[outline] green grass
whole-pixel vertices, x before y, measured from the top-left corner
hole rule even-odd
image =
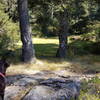
[[[93,54],[100,55],[100,43],[98,42],[89,41],[81,40],[73,40],[75,41],[71,41],[69,44],[69,49],[72,50],[73,50],[75,56],[76,55],[80,55]]]
[[[89,80],[90,81],[84,80],[82,83],[82,87],[81,85],[82,88],[80,94],[79,100],[100,100],[100,78],[96,77],[93,78]]]
[[[74,72],[77,73],[83,73],[92,74],[92,73],[94,74],[100,72],[100,56],[98,55],[91,55],[87,54],[83,55],[77,55],[71,54],[71,49],[70,52],[68,50],[69,57],[65,59],[60,59],[55,57],[58,46],[59,41],[57,40],[59,39],[53,38],[49,38],[51,39],[45,38],[34,38],[33,41],[36,54],[37,59],[44,64],[43,66],[45,67],[41,67],[41,65],[31,65],[32,67],[34,70],[61,70],[69,68]],[[17,47],[14,52],[14,56],[11,59],[11,60],[13,64],[13,66],[19,65],[23,66],[23,64],[21,64],[21,59],[20,61],[21,47],[21,42],[19,42],[16,47]],[[26,66],[30,66],[30,65],[26,65]],[[18,67],[19,69],[21,68],[19,67]],[[25,67],[23,67],[23,68],[27,68]],[[28,67],[28,69],[29,68],[31,67]],[[75,44],[74,45],[75,47]],[[73,54],[73,51],[72,52]],[[37,67],[38,66],[40,67]]]
[[[36,56],[39,57],[52,57],[56,55],[57,47],[58,49],[58,40],[56,39],[49,39],[39,38],[35,38],[33,41],[35,50],[36,52]]]

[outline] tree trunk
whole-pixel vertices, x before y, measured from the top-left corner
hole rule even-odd
[[[21,40],[23,45],[22,46],[22,61],[27,62],[25,63],[30,62],[31,62],[35,60],[34,57],[35,59],[35,53],[32,43],[31,29],[30,28],[29,22],[28,7],[28,1],[26,0],[18,0],[18,8],[19,16],[20,26],[21,36]]]
[[[59,47],[57,51],[56,57],[63,58],[67,57],[66,56],[67,50],[67,35],[65,34],[59,34]]]
[[[69,26],[68,21],[67,17],[68,19],[67,15],[67,11],[66,13],[67,10],[63,10],[65,11],[61,13],[59,17],[60,17],[59,22],[60,22],[60,26],[58,35],[59,39],[59,48],[58,48],[56,56],[60,58],[65,58],[67,54],[67,44],[68,32]]]

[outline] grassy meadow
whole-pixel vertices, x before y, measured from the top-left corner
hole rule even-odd
[[[17,66],[17,69],[16,70],[18,69],[18,73],[20,73],[20,67],[25,67],[25,70],[30,68],[36,70],[49,70],[53,71],[57,70],[61,70],[65,69],[70,68],[73,72],[82,74],[86,73],[84,74],[90,74],[88,73],[93,74],[91,73],[95,74],[99,72],[100,72],[100,56],[98,55],[86,54],[84,53],[83,55],[78,55],[73,52],[73,48],[72,51],[69,47],[68,52],[68,57],[65,59],[60,59],[55,57],[59,42],[57,38],[34,38],[33,41],[35,50],[36,58],[36,64],[31,64],[31,65],[29,64],[23,65],[20,61],[21,46],[21,42],[17,43],[16,50],[15,48],[15,53],[13,57],[14,59],[10,58],[12,59],[12,64],[8,71],[9,73],[9,70],[16,68],[12,66]],[[77,48],[77,45],[80,45],[82,44],[75,44]],[[83,49],[82,53],[83,51],[85,52]],[[81,47],[80,49],[82,49]]]

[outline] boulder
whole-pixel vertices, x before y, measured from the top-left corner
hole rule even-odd
[[[5,93],[4,100],[21,100],[21,99],[29,90],[29,88],[26,88],[22,86],[23,87],[17,86],[10,86],[6,88]]]
[[[5,98],[4,96],[5,99],[3,100],[20,100],[25,96],[23,95],[27,94],[27,91],[28,93],[31,88],[32,86],[33,88],[33,86],[38,84],[38,80],[37,82],[34,78],[30,77],[29,78],[27,77],[23,78],[22,78],[17,81],[14,83],[13,84],[13,85],[7,87],[5,91]]]
[[[72,80],[56,79],[50,78],[50,79],[40,82],[40,85],[33,87],[33,89],[22,99],[25,100],[71,100],[73,98],[75,100],[77,100],[78,97],[80,92],[80,83]]]
[[[51,98],[55,92],[56,91],[52,88],[47,86],[37,86],[33,87],[33,88],[28,94],[28,96],[27,94],[23,100],[51,100]]]

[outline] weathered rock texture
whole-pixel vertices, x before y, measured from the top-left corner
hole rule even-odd
[[[63,71],[45,71],[41,71],[34,74],[35,73],[32,73],[28,75],[23,74],[15,75],[11,75],[7,76],[7,86],[5,92],[5,100],[71,100],[71,98],[73,98],[72,100],[79,100],[76,98],[78,98],[80,91],[80,84],[81,80],[86,79],[90,79],[94,76],[92,75],[84,75],[70,74],[67,70],[63,70]]]
[[[11,79],[11,75],[9,78],[8,76],[8,86],[6,87],[5,94],[5,100],[71,100],[72,97],[75,100],[77,100],[80,90],[80,83],[73,79],[73,77],[71,80],[71,77],[63,77],[65,78],[57,76],[54,78],[50,78],[49,76],[47,80],[47,78],[43,78],[44,75],[39,75],[39,78],[38,76],[37,78],[38,74],[34,75],[21,75],[13,76]],[[14,82],[13,80],[14,78]]]
[[[36,80],[32,77],[23,76],[25,77],[20,79],[19,77],[19,80],[14,82],[10,82],[9,80],[9,83],[11,83],[10,86],[7,87],[5,91],[5,95],[4,100],[21,100],[27,93],[27,92],[31,91],[30,90],[33,86],[38,84],[38,81]]]
[[[79,93],[80,89],[80,85],[79,82],[74,81],[70,80],[56,79],[52,79],[53,78],[40,82],[40,85],[33,87],[33,89],[27,94],[23,100],[71,100],[73,98],[75,100],[77,100]]]

